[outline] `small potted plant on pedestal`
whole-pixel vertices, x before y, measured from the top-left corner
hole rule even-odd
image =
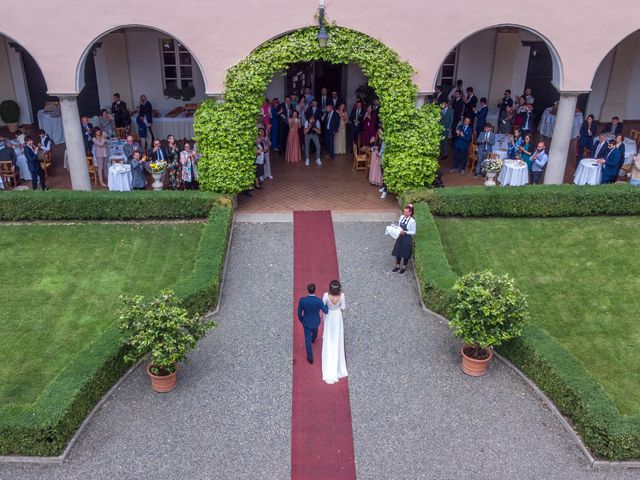
[[[148,168],[152,175],[154,182],[153,180],[152,186],[153,190],[162,190],[163,186],[164,174],[167,166],[167,162],[163,160],[158,160],[150,163]]]
[[[487,179],[483,184],[490,187],[496,186],[495,177],[499,173],[503,166],[503,161],[498,158],[491,158],[491,157],[484,160],[482,164],[482,170],[486,173]]]
[[[7,126],[11,133],[15,133],[18,128],[18,124],[20,116],[20,107],[15,101],[11,100],[4,100],[0,105],[0,117]]]
[[[452,299],[452,319],[448,323],[454,334],[464,342],[461,349],[462,359],[462,369],[467,375],[480,376],[484,374],[492,357],[492,346],[497,346],[508,340],[520,336],[523,324],[528,318],[528,307],[524,296],[515,286],[513,280],[507,275],[499,276],[490,271],[484,271],[465,275],[457,281],[453,288]]]
[[[120,317],[120,329],[123,334],[122,343],[129,348],[124,360],[132,363],[148,354],[151,360],[147,366],[147,372],[151,380],[152,389],[157,392],[169,392],[176,387],[177,362],[184,362],[188,352],[194,348],[199,340],[206,334],[207,330],[215,326],[214,322],[204,322],[195,316],[190,315],[171,291],[165,289],[149,303],[145,303],[142,296],[122,297],[123,307]]]

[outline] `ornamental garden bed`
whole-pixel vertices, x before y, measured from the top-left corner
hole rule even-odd
[[[0,455],[58,456],[88,412],[126,370],[117,325],[120,294],[156,295],[162,288],[172,288],[190,313],[203,314],[216,303],[232,213],[230,200],[213,194],[183,192],[161,195],[156,192],[140,192],[111,195],[100,192],[8,192],[0,198],[0,217],[4,220],[69,220],[66,224],[16,223],[0,225],[0,249],[5,253],[0,260],[0,270],[8,281],[3,283],[4,302],[0,319],[0,350],[4,355],[0,367]],[[94,223],[86,220],[154,220],[158,223]],[[163,222],[183,218],[202,218],[194,222]]]
[[[539,385],[573,423],[592,453],[603,459],[620,460],[640,458],[640,362],[637,351],[640,328],[636,320],[640,301],[636,294],[640,286],[640,266],[633,254],[640,245],[640,188],[611,186],[583,189],[567,186],[488,189],[476,187],[411,193],[406,200],[426,199],[415,207],[419,226],[415,250],[416,268],[426,306],[446,316],[449,312],[449,292],[458,275],[477,270],[490,269],[497,273],[508,273],[516,279],[518,286],[527,296],[532,317],[521,338],[497,348]]]

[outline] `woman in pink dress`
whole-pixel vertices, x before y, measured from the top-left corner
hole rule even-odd
[[[301,160],[300,137],[299,138],[300,121],[298,112],[294,110],[289,121],[289,129],[285,159],[288,163],[296,163]]]
[[[373,111],[372,106],[368,106],[363,121],[362,146],[368,146],[375,142],[376,132],[376,115]]]

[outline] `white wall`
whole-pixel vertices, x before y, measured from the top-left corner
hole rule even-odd
[[[598,121],[600,119],[602,107],[608,87],[614,56],[614,51],[611,51],[604,59],[598,69],[593,81],[592,89],[589,98],[586,115],[593,114]]]
[[[29,124],[35,121],[33,118],[30,98],[27,85],[21,55],[14,49],[8,46],[7,51],[11,72],[12,79],[14,88],[15,100],[20,107],[20,124]]]
[[[630,79],[625,108],[625,119],[640,119],[640,49],[636,49],[635,54],[635,60],[631,68]]]
[[[265,93],[265,97],[271,102],[276,96],[282,103],[285,95],[285,85],[286,77],[284,73],[276,73],[272,79]]]
[[[458,67],[457,69],[456,78],[464,81],[464,88],[473,87],[475,93],[478,98],[489,96],[492,73],[493,68],[496,36],[496,29],[480,32],[466,40],[460,45],[457,62]]]
[[[99,101],[101,107],[106,107],[109,112],[111,110],[107,107],[112,103],[112,96],[113,92],[109,80],[109,73],[107,55],[106,49],[102,47],[97,49],[94,59],[98,87]]]

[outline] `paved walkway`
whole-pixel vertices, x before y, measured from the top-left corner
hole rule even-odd
[[[348,302],[345,321],[356,465],[359,480],[478,479],[570,479],[591,480],[638,479],[639,471],[590,470],[578,449],[550,411],[537,399],[527,385],[501,363],[494,360],[486,377],[474,380],[460,373],[458,346],[447,327],[422,313],[414,277],[391,275],[390,240],[382,235],[384,223],[335,224],[340,272]],[[43,479],[217,479],[286,480],[290,478],[292,230],[288,223],[236,224],[218,328],[204,340],[190,363],[180,373],[179,388],[167,395],[152,394],[143,368],[131,375],[88,426],[63,466],[0,465],[0,480]]]

